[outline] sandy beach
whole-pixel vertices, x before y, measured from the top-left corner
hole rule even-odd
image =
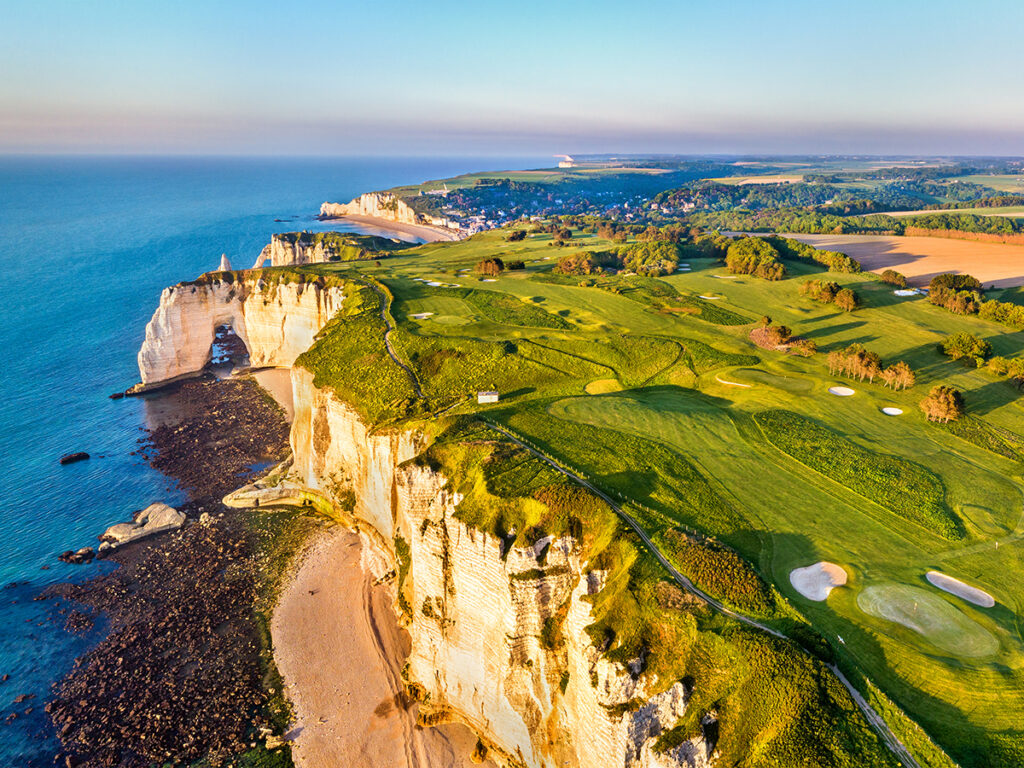
[[[296,720],[289,735],[297,768],[328,768],[359,765],[368,768],[460,768],[474,764],[469,760],[477,741],[467,727],[451,724],[422,729],[415,724],[418,705],[405,698],[400,674],[409,650],[409,636],[397,624],[388,587],[374,584],[374,579],[361,565],[362,545],[358,535],[337,526],[316,539],[311,545],[275,610],[271,628],[276,662],[286,683],[286,692],[295,709]]]
[[[462,239],[462,234],[458,231],[445,228],[396,222],[388,219],[361,215],[347,215],[324,220],[347,221],[361,225],[365,234],[378,235],[388,237],[396,236],[402,239],[411,239],[424,242],[455,241]]]

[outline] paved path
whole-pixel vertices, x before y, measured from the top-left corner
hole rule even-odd
[[[524,442],[512,433],[496,424],[485,420],[486,424],[575,482],[589,490],[607,503],[636,533],[654,556],[668,572],[679,586],[707,603],[717,611],[740,622],[778,638],[789,640],[788,636],[759,621],[731,610],[694,585],[691,581],[676,570],[654,544],[640,524],[608,495],[584,479]],[[922,768],[905,747],[892,732],[884,720],[870,705],[839,669],[835,665],[827,664],[830,669],[847,689],[856,704],[884,742],[906,768]]]

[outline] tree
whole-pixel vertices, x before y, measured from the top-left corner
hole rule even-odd
[[[521,241],[525,239],[527,233],[525,229],[516,229],[511,231],[506,239],[511,242]]]
[[[939,351],[955,360],[966,359],[973,361],[976,367],[981,367],[984,363],[985,359],[991,355],[992,349],[990,344],[986,340],[980,339],[969,333],[963,331],[951,335],[939,344]]]
[[[765,328],[765,339],[768,344],[772,346],[779,346],[788,342],[791,336],[791,329],[783,325],[776,326],[772,325]]]
[[[817,352],[817,345],[812,339],[801,338],[792,342],[790,349],[792,353],[805,357],[809,357]]]
[[[855,292],[848,288],[844,288],[837,292],[835,296],[835,304],[844,311],[851,312],[857,309],[859,302]]]
[[[945,423],[960,418],[964,413],[965,408],[962,393],[954,388],[943,385],[936,385],[919,404],[929,421],[935,421]]]
[[[907,288],[907,281],[904,275],[892,269],[887,269],[882,272],[881,277],[882,281],[895,286],[898,288]]]
[[[906,389],[914,386],[916,382],[916,376],[908,364],[903,361],[900,361],[895,364],[889,366],[881,371],[880,375],[885,385],[895,390]]]
[[[497,257],[485,259],[477,264],[475,270],[481,274],[494,276],[500,274],[505,268],[503,261]]]

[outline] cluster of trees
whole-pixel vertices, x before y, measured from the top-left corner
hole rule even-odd
[[[971,333],[962,331],[949,336],[939,344],[939,352],[955,360],[968,360],[974,362],[975,367],[981,367],[992,352],[992,347],[988,341],[978,338]]]
[[[883,369],[881,358],[877,354],[866,349],[861,344],[853,344],[842,350],[835,350],[829,353],[827,361],[831,375],[841,374],[851,378],[857,378],[861,381],[867,380],[873,383],[876,378],[880,378],[885,386],[898,390],[913,387],[916,382],[916,376],[908,364],[902,360]]]
[[[561,274],[582,275],[599,274],[604,272],[610,267],[618,267],[621,263],[617,253],[605,251],[595,252],[579,251],[560,258],[552,271]]]
[[[859,305],[859,299],[856,293],[851,289],[841,287],[837,282],[818,280],[808,280],[802,284],[800,290],[802,294],[822,303],[833,303],[841,309],[848,312],[854,311]]]
[[[1024,388],[1024,358],[1007,358],[1000,356],[995,356],[988,360],[986,366],[989,371],[999,376],[1007,376],[1019,389]]]
[[[1019,330],[1024,328],[1024,306],[1008,302],[1002,302],[995,300],[983,301],[978,310],[979,317],[1005,325]]]
[[[863,270],[860,262],[843,253],[835,251],[820,250],[797,240],[781,237],[766,238],[779,252],[781,257],[801,260],[811,262],[825,266],[830,271],[844,273],[859,273]]]
[[[626,242],[629,236],[629,231],[627,227],[619,222],[610,221],[606,221],[599,224],[596,228],[596,233],[598,237],[619,243]]]
[[[510,232],[506,239],[507,241],[511,242],[524,241],[528,232],[524,229],[518,228],[520,229],[515,229]]]
[[[936,385],[918,405],[930,421],[936,421],[944,423],[957,419],[964,415],[965,411],[964,399],[960,391],[944,385]]]
[[[502,259],[496,257],[481,260],[475,267],[475,271],[480,274],[492,276],[496,276],[505,270],[505,265]]]
[[[907,288],[908,283],[907,282],[906,277],[897,271],[890,269],[885,269],[881,275],[881,280],[886,283],[903,289]]]
[[[751,237],[742,237],[735,240],[729,245],[725,255],[726,265],[729,271],[734,274],[748,274],[772,281],[781,280],[786,274],[785,266],[778,259],[779,253],[773,245],[763,238]]]
[[[929,302],[956,314],[975,314],[979,311],[983,298],[981,283],[974,277],[964,274],[945,273],[936,276],[930,281],[928,298]]]
[[[622,263],[625,268],[645,276],[656,277],[674,272],[679,262],[679,248],[675,243],[664,241],[649,241],[632,244],[621,252]]]

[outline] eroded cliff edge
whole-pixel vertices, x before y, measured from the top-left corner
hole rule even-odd
[[[606,574],[581,562],[579,544],[570,536],[540,538],[532,547],[510,547],[501,538],[473,527],[456,517],[461,498],[443,474],[414,460],[426,446],[426,438],[418,429],[371,432],[352,408],[327,391],[313,386],[313,374],[297,366],[292,372],[296,413],[292,429],[293,477],[341,507],[355,494],[354,517],[372,529],[368,538],[396,573],[396,602],[412,637],[412,649],[406,669],[406,680],[419,699],[426,723],[449,717],[468,723],[508,765],[545,766],[712,766],[714,745],[699,734],[662,753],[652,749],[659,736],[676,725],[686,712],[689,691],[680,681],[651,696],[658,683],[642,673],[642,659],[629,666],[610,661],[594,646],[584,628],[592,623],[591,604],[583,599],[602,590]]]
[[[275,272],[252,270],[248,272],[212,272],[195,281],[184,282],[163,290],[158,307],[146,328],[145,339],[137,356],[142,385],[150,386],[198,374],[209,363],[217,329],[227,326],[245,343],[251,367],[290,367],[297,357],[312,345],[315,335],[340,308],[343,298],[341,281]]]

